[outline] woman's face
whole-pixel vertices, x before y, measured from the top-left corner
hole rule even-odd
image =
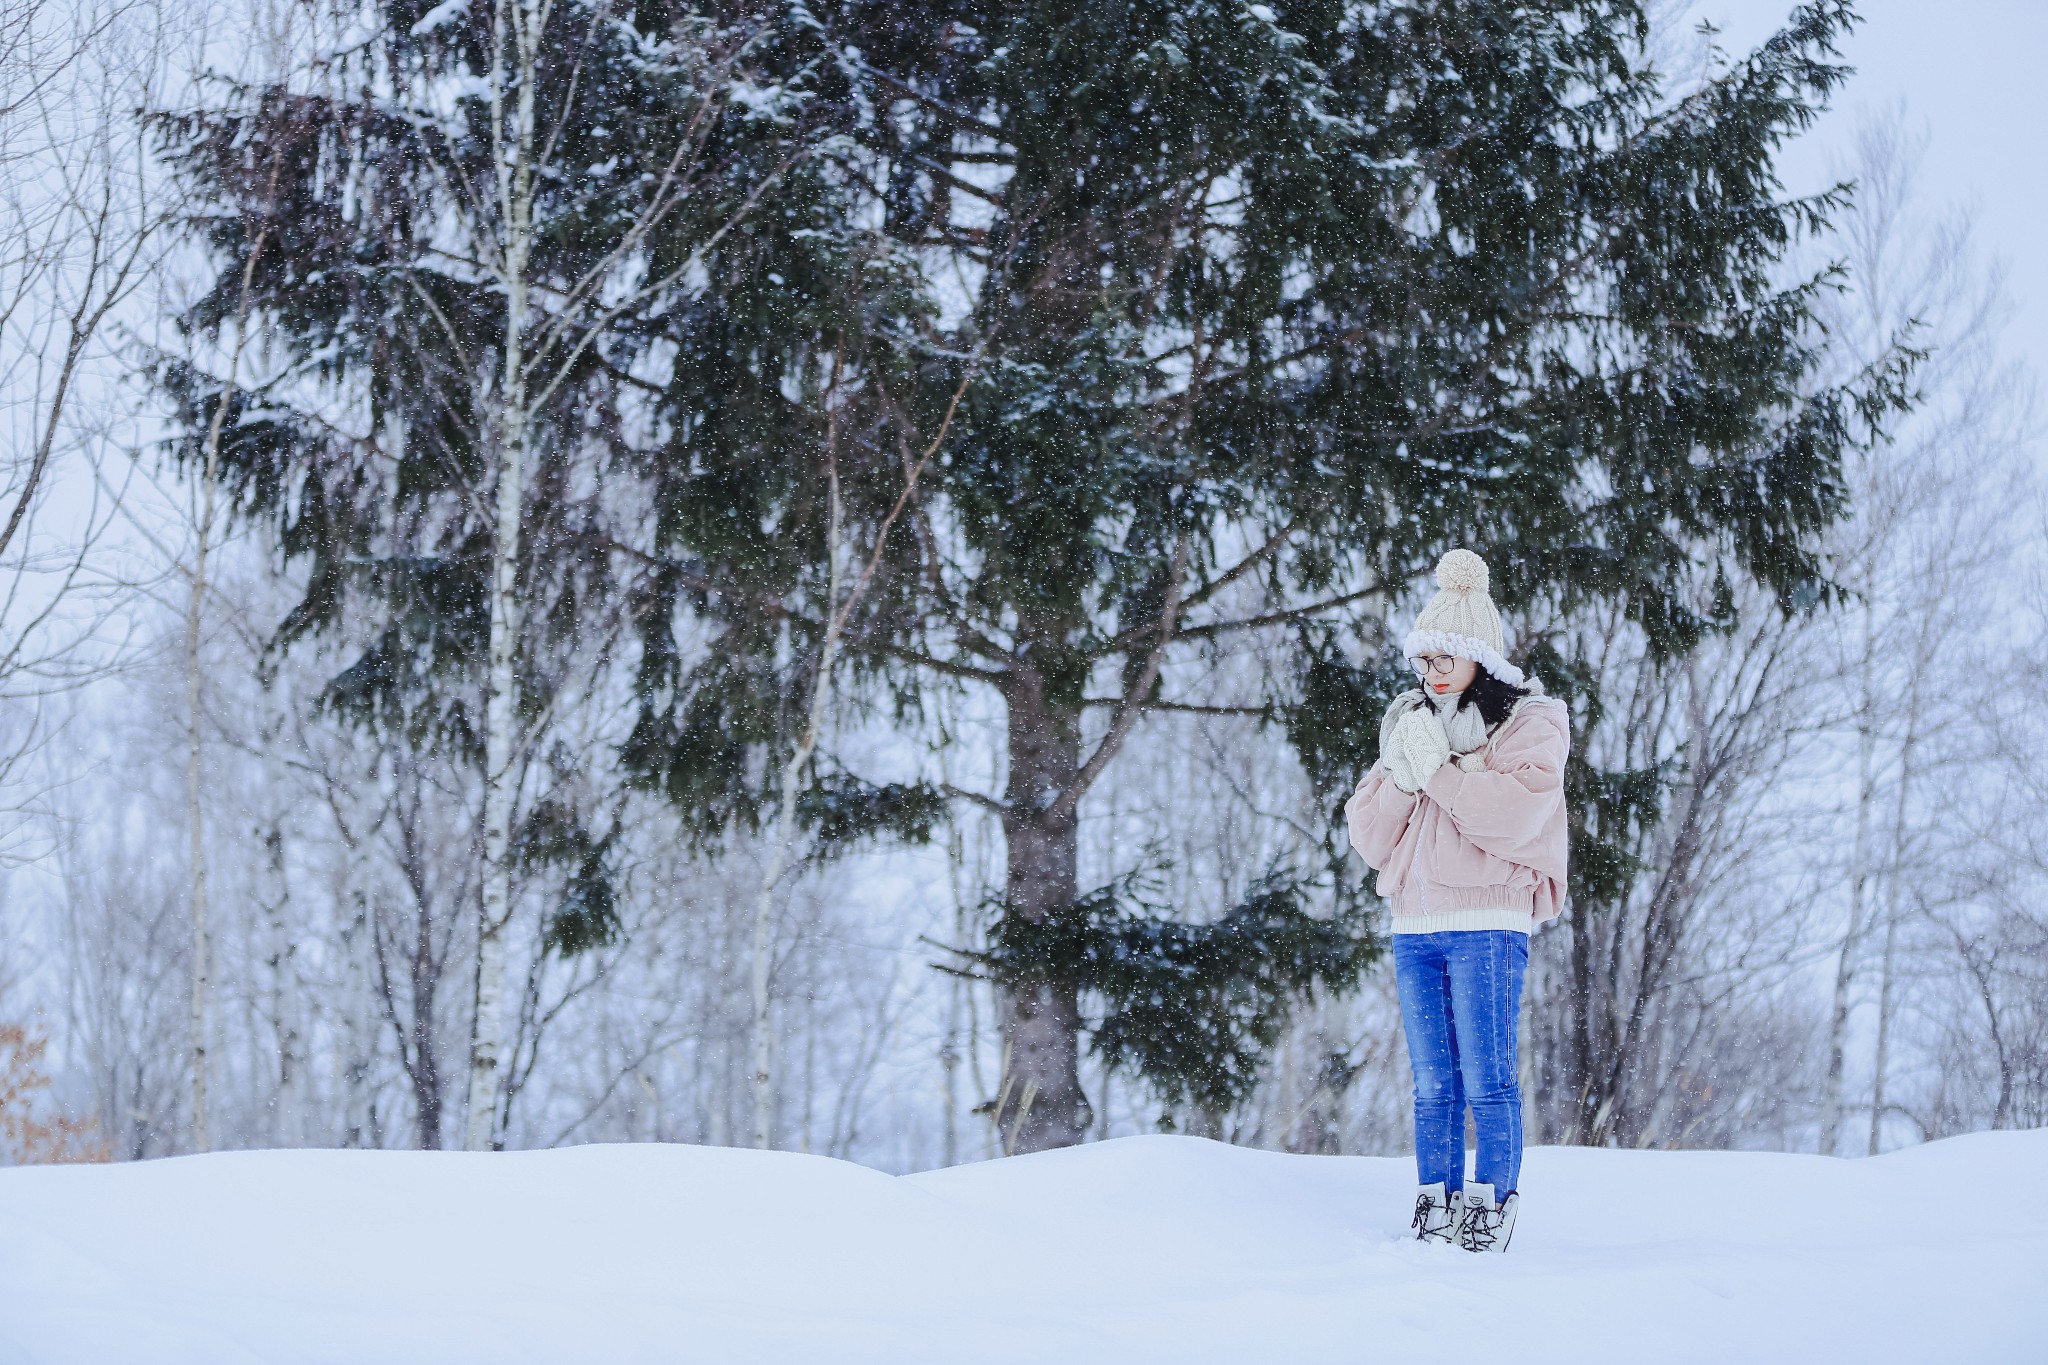
[[[1415,662],[1425,690],[1434,695],[1462,693],[1476,678],[1477,666],[1476,661],[1443,654],[1431,654],[1418,657]]]

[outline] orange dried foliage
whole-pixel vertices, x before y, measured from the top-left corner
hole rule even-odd
[[[111,1159],[110,1144],[95,1134],[97,1122],[61,1116],[46,1121],[35,1116],[39,1099],[52,1083],[40,1065],[48,1040],[31,1034],[19,1025],[0,1025],[0,1155],[7,1164],[23,1165],[104,1162]]]

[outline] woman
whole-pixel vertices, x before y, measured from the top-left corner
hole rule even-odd
[[[1560,913],[1565,889],[1567,844],[1562,778],[1569,743],[1568,710],[1507,661],[1500,617],[1488,593],[1487,567],[1476,554],[1460,548],[1445,555],[1437,568],[1438,591],[1403,644],[1424,685],[1395,699],[1381,726],[1381,755],[1345,807],[1351,843],[1378,875],[1377,889],[1390,903],[1396,977],[1414,1077],[1416,1154],[1420,1186],[1413,1223],[1420,1240],[1455,1244],[1471,1251],[1505,1251],[1515,1220],[1523,1132],[1517,1058],[1519,1007],[1531,930]],[[1469,1103],[1477,1132],[1474,1181],[1464,1182],[1465,1110]]]

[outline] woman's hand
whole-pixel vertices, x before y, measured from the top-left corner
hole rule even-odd
[[[1403,792],[1411,795],[1420,790],[1420,786],[1414,779],[1414,771],[1404,750],[1397,745],[1387,744],[1382,747],[1381,763],[1394,785]]]
[[[1432,709],[1423,707],[1409,712],[1398,721],[1389,737],[1386,760],[1389,776],[1401,790],[1412,794],[1421,790],[1450,756],[1449,743],[1442,726]]]

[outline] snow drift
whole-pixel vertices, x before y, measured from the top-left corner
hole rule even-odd
[[[1947,1362],[2048,1360],[2048,1132],[1977,1134],[1860,1162],[1768,1154],[1531,1150],[1525,1167],[1523,1216],[1509,1255],[1486,1258],[1406,1240],[1413,1171],[1407,1159],[1293,1157],[1180,1138],[1138,1138],[906,1177],[794,1154],[644,1144],[498,1155],[289,1151],[225,1154],[130,1165],[0,1170],[0,1365],[369,1365],[852,1362],[1252,1362],[1496,1359],[1524,1362]]]

